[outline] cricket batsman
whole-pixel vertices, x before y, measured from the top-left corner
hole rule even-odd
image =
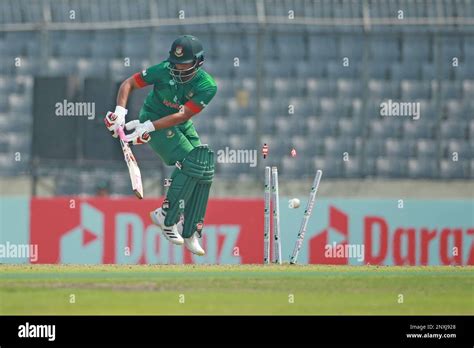
[[[122,127],[131,132],[127,136],[127,141],[134,145],[148,143],[156,154],[169,166],[177,166],[172,174],[170,187],[161,207],[150,213],[151,221],[158,226],[167,240],[176,245],[183,245],[194,254],[203,256],[205,252],[198,240],[201,236],[210,189],[214,174],[214,154],[207,145],[202,145],[191,118],[202,111],[216,94],[217,87],[213,77],[203,70],[204,52],[201,42],[195,36],[185,35],[176,39],[172,44],[168,59],[128,78],[122,83],[118,92],[116,108],[114,112],[108,112],[104,120],[113,137],[118,137],[118,128]],[[125,123],[127,113],[126,105],[131,91],[149,85],[154,85],[139,113],[138,119]]]

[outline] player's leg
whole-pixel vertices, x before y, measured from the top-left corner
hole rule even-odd
[[[188,204],[186,204],[184,214],[184,220],[182,220],[177,224],[178,232],[184,236],[184,245],[192,252],[198,255],[204,255],[205,253],[204,249],[200,246],[198,237],[201,237],[208,201],[210,188],[212,183],[212,178],[198,182],[194,191]],[[202,144],[192,122],[187,122],[179,127],[188,140],[196,147]],[[211,152],[208,156],[208,171],[214,171],[214,154]]]
[[[189,186],[186,197],[182,197],[174,196],[182,190],[185,183],[183,180],[183,176],[179,175],[180,169],[177,168],[173,173],[171,179],[172,179],[172,183],[167,195],[165,202],[167,212],[171,207],[169,221],[174,221],[179,219],[184,210],[185,203],[189,198],[194,189]],[[180,163],[186,158],[190,161],[194,160],[198,156],[200,156],[200,152],[191,153],[196,147],[200,146],[201,142],[192,122],[189,121],[176,127],[177,139],[184,137],[185,139],[180,142],[181,147],[184,147],[187,152],[186,157],[181,157],[173,156],[173,161]],[[178,202],[174,204],[173,202]]]
[[[208,166],[207,171],[209,174],[208,178],[201,180],[197,185],[191,197],[190,202],[186,205],[184,215],[184,224],[177,224],[178,232],[182,233],[184,240],[184,244],[186,248],[195,254],[200,255],[204,255],[205,253],[204,249],[200,246],[198,238],[200,238],[204,224],[205,215],[207,207],[210,189],[212,182],[214,170],[214,154],[210,150],[208,158]]]
[[[183,161],[180,171],[175,171],[172,183],[168,192],[169,206],[166,218],[166,224],[176,223],[184,212],[184,226],[178,223],[178,230],[183,234],[184,244],[190,251],[198,255],[204,255],[204,251],[199,244],[197,238],[201,236],[210,188],[214,173],[214,153],[206,146],[197,146]]]
[[[188,204],[185,206],[184,215],[184,223],[182,235],[184,239],[192,237],[195,232],[197,232],[200,238],[202,230],[209,197],[209,194],[212,183],[214,172],[214,154],[209,148],[207,151],[202,153],[202,158],[203,162],[206,162],[206,171],[205,169],[206,176],[198,182],[192,194]]]
[[[194,191],[198,183],[205,182],[212,180],[214,172],[209,163],[209,158],[214,155],[207,146],[198,146],[191,151],[179,165],[177,170],[173,173],[171,186],[169,188],[167,197],[168,201],[166,224],[172,224],[177,223],[186,206],[189,202]]]
[[[163,161],[167,165],[173,165],[179,160],[185,157],[194,147],[185,137],[178,127],[172,127],[170,128],[156,131],[151,134],[151,138],[148,144]],[[163,205],[149,214],[154,224],[160,227],[161,230],[166,239],[172,243],[179,245],[183,245],[184,241],[181,235],[178,231],[175,223],[169,223],[170,219],[166,220],[168,208],[169,196],[165,200]],[[148,119],[152,119],[155,117],[147,111],[144,106],[140,112],[139,118],[142,122]],[[178,178],[175,185],[179,185],[179,180]],[[172,178],[178,173],[175,171]],[[170,200],[174,202],[174,198]]]

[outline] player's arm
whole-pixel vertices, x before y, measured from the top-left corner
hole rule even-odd
[[[136,74],[128,78],[124,81],[122,83],[120,86],[117,97],[117,106],[121,106],[121,107],[125,108],[131,91],[146,86],[146,84],[142,78],[141,78],[139,73]]]
[[[179,112],[174,113],[152,122],[153,121],[148,120],[143,123],[136,122],[134,121],[127,123],[127,129],[130,130],[134,129],[135,131],[131,134],[127,135],[127,139],[134,144],[140,144],[148,141],[149,137],[148,134],[156,130],[164,129],[183,123],[201,111],[210,101],[216,93],[216,87],[212,87],[200,93],[199,93],[191,99],[186,102],[185,105],[180,108]]]
[[[179,112],[171,114],[153,122],[148,120],[141,124],[138,120],[131,121],[126,124],[126,129],[135,131],[127,136],[127,140],[135,145],[144,143],[148,142],[150,138],[149,133],[156,130],[168,128],[186,121],[199,112],[201,110],[194,109],[188,105],[184,105]]]
[[[125,124],[125,117],[128,111],[126,108],[129,96],[132,90],[140,88],[147,86],[150,82],[145,80],[143,76],[144,72],[140,73],[137,73],[123,81],[119,89],[117,96],[117,105],[114,112],[108,112],[104,120],[107,127],[114,137],[118,137],[118,127],[123,127]]]
[[[153,122],[154,130],[165,129],[185,122],[198,113],[201,109],[195,109],[188,105],[184,105],[179,112],[166,116]]]
[[[150,132],[156,130],[165,129],[182,123],[188,121],[192,117],[202,111],[203,108],[209,103],[216,93],[218,87],[214,86],[210,86],[196,94],[193,98],[189,99],[185,104],[181,106],[179,111],[152,122],[152,127],[149,123],[147,130]]]

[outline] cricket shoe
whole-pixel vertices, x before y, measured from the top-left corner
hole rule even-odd
[[[162,233],[168,241],[174,244],[179,245],[183,245],[184,241],[181,235],[178,231],[176,224],[172,226],[165,226],[164,222],[166,215],[162,208],[158,208],[150,213],[150,217],[153,223],[161,228]]]
[[[201,256],[205,255],[205,253],[204,249],[200,246],[198,238],[198,233],[196,232],[189,238],[184,238],[184,244],[187,249],[194,254]],[[180,220],[176,225],[179,233],[182,234],[183,230],[183,220]]]

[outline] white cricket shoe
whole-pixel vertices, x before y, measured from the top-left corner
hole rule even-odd
[[[184,244],[187,249],[191,252],[199,256],[201,256],[205,255],[205,253],[204,249],[200,246],[197,234],[197,232],[196,232],[189,238],[184,238]]]
[[[165,226],[164,222],[166,215],[162,208],[158,208],[150,213],[150,217],[153,223],[161,228],[162,233],[168,241],[174,244],[179,245],[183,245],[184,241],[181,235],[178,231],[176,224],[172,226]]]
[[[193,253],[200,256],[206,255],[204,249],[200,246],[197,234],[197,232],[196,232],[189,238],[184,238],[184,244],[187,249]],[[182,235],[183,231],[183,225],[184,221],[180,220],[176,225],[179,234]]]

